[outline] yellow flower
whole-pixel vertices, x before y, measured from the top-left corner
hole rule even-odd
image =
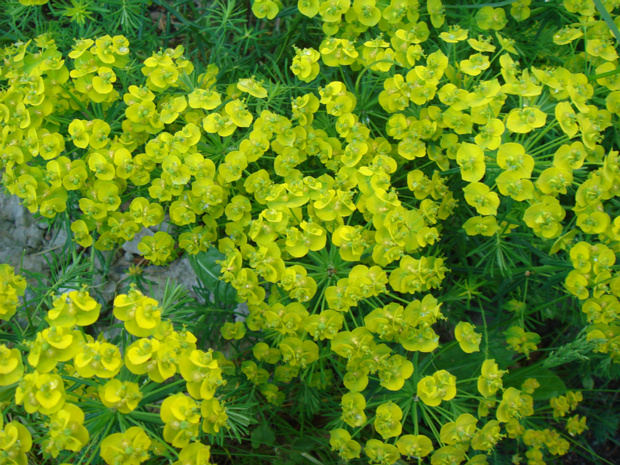
[[[492,236],[496,234],[500,229],[495,216],[489,216],[483,217],[477,216],[468,219],[463,225],[463,227],[468,235],[472,236],[475,235]]]
[[[254,0],[251,7],[252,11],[257,18],[266,18],[270,20],[275,18],[279,12],[279,8],[278,4],[274,1],[270,0]]]
[[[481,341],[482,336],[474,331],[475,327],[469,323],[461,321],[457,325],[455,329],[455,336],[462,350],[466,353],[471,353],[479,351],[479,345]]]
[[[228,416],[222,402],[215,398],[203,400],[201,404],[201,414],[204,419],[202,425],[202,430],[209,434],[217,434],[223,426],[227,426]]]
[[[359,458],[361,451],[361,445],[356,441],[351,438],[351,434],[344,429],[338,428],[330,431],[330,444],[333,451],[337,451],[339,456],[344,460],[350,460],[354,458]]]
[[[497,154],[497,162],[499,166],[509,172],[513,172],[520,178],[530,178],[534,166],[534,160],[532,156],[525,153],[525,150],[521,144],[515,143],[507,143],[499,146]]]
[[[10,349],[3,343],[0,347],[0,386],[7,386],[15,383],[20,380],[24,372],[24,368],[20,352],[17,348]]]
[[[583,433],[587,429],[586,422],[586,416],[580,418],[579,414],[567,419],[566,429],[571,436],[575,436]]]
[[[537,345],[541,340],[540,336],[534,332],[526,332],[521,327],[513,326],[504,332],[506,337],[506,341],[512,350],[520,353],[524,353],[528,356],[531,351],[537,350]]]
[[[486,6],[479,9],[475,17],[478,27],[484,30],[494,29],[495,30],[501,30],[507,24],[507,20],[504,8],[494,8],[490,6]]]
[[[467,445],[477,431],[476,425],[478,420],[472,414],[462,414],[453,422],[447,422],[441,427],[440,438],[443,443],[450,445]]]
[[[497,419],[500,422],[505,423],[513,419],[517,419],[531,415],[534,413],[533,406],[533,398],[527,394],[523,394],[517,389],[513,387],[509,387],[504,392],[496,413]]]
[[[566,102],[560,102],[556,105],[555,110],[555,114],[556,118],[565,134],[572,138],[576,135],[579,129],[577,124],[577,120],[576,115],[570,103],[565,101]]]
[[[105,385],[99,385],[99,397],[102,403],[107,407],[111,409],[115,409],[122,413],[127,414],[135,409],[142,398],[142,394],[137,383],[126,381],[121,381],[117,379],[109,380]]]
[[[18,304],[19,304],[18,296],[23,296],[26,288],[26,281],[22,276],[14,274],[14,270],[9,264],[0,264],[0,319],[4,320],[8,320],[16,313]]]
[[[29,413],[40,412],[46,415],[50,415],[60,410],[65,402],[66,395],[63,380],[58,374],[41,374],[36,371],[23,377],[20,382],[15,393],[15,402],[19,405],[24,404],[24,408]]]
[[[115,433],[108,436],[102,440],[100,454],[108,465],[137,465],[145,461],[149,458],[149,449],[151,445],[151,440],[142,428],[134,426],[128,429],[123,433]]]
[[[473,76],[477,76],[481,74],[481,72],[489,68],[490,64],[489,60],[487,56],[480,53],[471,55],[467,60],[462,60],[459,64],[461,71],[469,75]]]
[[[173,463],[172,465],[185,465],[189,464],[194,465],[210,465],[210,447],[199,442],[193,442],[183,447],[179,454],[179,460]]]
[[[453,26],[455,25],[450,25],[447,32],[443,32],[438,35],[443,40],[448,43],[456,43],[467,39],[469,31],[468,29],[462,29],[459,25]]]
[[[367,441],[364,451],[368,457],[370,463],[386,465],[391,465],[401,458],[398,448],[394,445],[388,444],[376,439],[371,439]]]
[[[219,366],[218,361],[214,359],[212,351],[206,352],[198,350],[193,350],[188,354],[180,358],[179,362],[179,366],[182,377],[186,380],[188,393],[195,399],[209,399],[213,398],[216,388],[224,383],[221,376],[222,371]]]
[[[401,454],[406,456],[409,458],[418,458],[418,459],[428,456],[433,450],[432,441],[427,437],[423,435],[401,435],[396,442],[396,444]]]
[[[200,412],[195,400],[187,396],[183,393],[178,393],[168,397],[163,402],[160,409],[160,415],[162,420],[165,424],[163,435],[164,439],[175,447],[181,448],[186,446],[198,436],[198,431],[200,423]]]
[[[89,379],[95,375],[101,378],[112,378],[119,372],[123,364],[119,349],[111,343],[96,341],[81,344],[80,350],[74,358],[74,365],[79,375]]]
[[[376,431],[381,435],[384,440],[391,437],[400,436],[402,429],[402,425],[400,421],[403,417],[403,413],[399,406],[390,401],[386,403],[382,404],[377,408],[374,424]]]
[[[468,44],[475,50],[479,52],[488,52],[493,53],[496,49],[496,47],[490,43],[490,37],[485,37],[481,35],[477,39],[471,38],[467,39]]]
[[[52,326],[38,333],[35,341],[31,343],[28,358],[28,362],[40,373],[47,373],[54,369],[58,362],[65,362],[71,360],[77,353],[80,349],[80,345],[83,341],[83,336],[79,331],[75,330],[71,331],[68,327],[56,326]]]
[[[546,121],[547,115],[537,108],[531,107],[526,107],[521,109],[516,108],[510,111],[507,118],[506,126],[512,133],[527,133],[537,128],[544,126]]]
[[[478,391],[486,398],[493,396],[498,390],[502,389],[503,385],[502,380],[502,376],[507,372],[503,370],[499,370],[498,366],[494,359],[490,359],[483,362],[481,369],[481,375],[478,377],[477,384]]]
[[[341,417],[343,421],[353,428],[362,426],[366,420],[366,416],[363,409],[366,407],[366,401],[363,395],[358,392],[350,392],[343,395],[341,402],[342,410],[343,412]]]
[[[50,419],[48,435],[42,444],[43,449],[55,458],[58,456],[61,450],[67,450],[75,452],[79,451],[87,444],[89,437],[88,430],[83,426],[84,420],[84,412],[76,405],[65,402],[62,409],[52,415]]]
[[[419,381],[417,387],[417,395],[425,404],[432,407],[437,406],[443,401],[448,401],[455,397],[457,391],[456,388],[456,377],[445,370],[439,370],[432,376],[426,376]]]
[[[562,230],[561,220],[565,218],[565,211],[559,203],[559,200],[550,196],[542,196],[540,201],[530,206],[525,212],[523,218],[527,225],[531,228],[537,236],[548,239],[554,238],[560,235]]]
[[[457,152],[457,162],[460,166],[462,179],[469,182],[476,182],[481,180],[485,174],[486,166],[484,160],[484,153],[482,149],[476,145],[467,142],[463,142]]]
[[[475,208],[480,215],[496,215],[498,206],[500,202],[499,197],[496,193],[490,191],[490,188],[485,184],[478,182],[474,182],[467,185],[463,190],[467,203]]]

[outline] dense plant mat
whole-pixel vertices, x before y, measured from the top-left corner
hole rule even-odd
[[[0,77],[0,164],[3,188],[49,226],[70,233],[65,250],[51,258],[50,277],[0,265],[0,400],[0,464],[69,463],[121,465],[235,463],[392,463],[475,464],[614,463],[619,413],[616,402],[620,359],[620,277],[618,273],[620,169],[618,157],[620,98],[617,1],[581,0],[446,4],[438,0],[319,0],[234,2],[51,1],[3,1]],[[200,283],[195,297],[170,282],[157,296],[140,272],[145,263],[164,266],[181,256],[189,256]],[[124,291],[107,302],[98,291],[120,246],[134,239],[143,258],[132,267]]]

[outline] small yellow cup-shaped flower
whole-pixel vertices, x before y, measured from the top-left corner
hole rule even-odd
[[[502,8],[494,8],[490,6],[486,6],[479,9],[475,17],[477,24],[481,29],[486,30],[492,29],[497,31],[502,29],[506,25],[508,21],[506,17],[505,10]]]
[[[86,148],[88,145],[90,136],[89,132],[86,128],[84,121],[75,119],[70,123],[68,131],[75,145],[80,148]]]
[[[565,218],[565,211],[556,198],[549,196],[543,196],[540,201],[530,206],[525,212],[523,218],[526,223],[534,232],[537,236],[549,239],[554,238],[560,235],[562,230],[561,220]]]
[[[157,301],[146,296],[145,298],[141,299],[135,310],[135,320],[128,320],[124,323],[129,333],[140,337],[146,337],[152,335],[161,321],[161,309]]]
[[[506,337],[506,341],[510,348],[516,352],[523,353],[529,356],[529,352],[537,350],[537,345],[541,340],[540,336],[534,332],[526,332],[521,327],[513,326],[503,333]]]
[[[443,32],[439,35],[441,39],[448,43],[455,43],[466,40],[468,36],[469,30],[467,29],[463,29],[458,25],[455,26],[451,24],[448,28],[448,32]]]
[[[257,82],[254,76],[250,77],[252,78],[240,79],[237,84],[237,88],[242,91],[246,92],[255,97],[260,98],[266,98],[268,94],[267,91],[262,84],[262,82]]]
[[[527,394],[523,394],[517,389],[513,387],[509,387],[504,392],[502,396],[502,400],[499,405],[496,413],[497,419],[504,424],[512,419],[516,419],[533,414],[533,398]]]
[[[294,75],[304,82],[310,82],[316,78],[321,70],[318,61],[321,56],[317,50],[311,48],[307,48],[302,50],[298,49],[295,49],[296,54],[293,60],[290,68]]]
[[[489,68],[490,64],[488,56],[484,55],[481,53],[477,53],[472,55],[467,59],[460,62],[459,66],[462,72],[469,75],[473,76],[477,76],[481,74],[485,69]]]
[[[409,458],[423,458],[430,454],[433,450],[432,441],[427,436],[421,435],[403,435],[397,440],[396,444],[401,454],[406,456]]]
[[[492,450],[500,439],[504,437],[504,435],[500,434],[501,428],[499,422],[496,420],[491,420],[483,426],[483,428],[476,432],[471,442],[472,448],[475,450],[488,451]]]
[[[277,363],[281,358],[281,352],[276,348],[270,348],[267,344],[263,342],[259,342],[252,349],[254,357],[259,361],[265,361],[266,363],[273,364]]]
[[[79,352],[74,358],[74,365],[78,373],[81,376],[88,378],[95,376],[102,378],[112,378],[119,372],[123,364],[119,348],[110,343],[97,341],[82,344]]]
[[[345,318],[339,313],[333,310],[325,310],[318,315],[312,315],[305,319],[303,326],[305,330],[316,340],[332,339],[341,329]]]
[[[583,32],[579,29],[570,27],[571,26],[566,26],[558,31],[553,37],[553,42],[558,45],[564,45],[569,43],[583,36]]]
[[[470,323],[461,321],[457,325],[455,329],[455,336],[462,350],[466,353],[471,353],[479,351],[479,347],[481,340],[482,336],[475,332],[475,327]]]
[[[358,261],[365,250],[367,245],[364,237],[361,232],[362,228],[359,226],[341,226],[332,233],[332,243],[339,248],[339,252],[342,259],[348,261]]]
[[[65,362],[70,360],[77,354],[80,349],[80,345],[83,341],[83,337],[81,332],[76,330],[72,330],[67,327],[59,326],[51,326],[38,333],[36,340],[31,343],[30,350],[28,357],[28,361],[39,373],[47,373],[54,369],[58,362]]]
[[[270,0],[254,0],[251,7],[252,11],[257,18],[266,18],[271,20],[275,18],[279,12],[279,8],[278,4],[274,1]]]
[[[132,343],[128,348],[125,355],[125,364],[131,373],[139,375],[146,374],[149,366],[152,365],[151,361],[156,359],[158,350],[160,345],[159,341],[155,339],[142,338]]]
[[[521,109],[517,108],[510,111],[507,118],[506,126],[508,130],[514,133],[528,133],[534,129],[544,126],[546,121],[547,115],[537,108],[530,107],[526,107]]]
[[[384,345],[381,345],[372,351],[374,357],[383,359],[378,364],[378,370],[380,385],[391,391],[396,391],[402,388],[406,379],[412,376],[414,370],[413,365],[408,359],[398,354],[393,354],[386,358],[389,352],[385,351],[382,353],[379,349]]]
[[[87,326],[95,323],[98,319],[101,306],[96,300],[89,295],[86,287],[83,287],[80,291],[70,291],[67,295],[70,301],[68,302],[69,306],[73,306],[74,310],[72,313],[75,315],[75,324],[79,326]]]
[[[564,417],[571,409],[567,399],[565,396],[557,396],[559,397],[554,397],[550,399],[549,404],[553,411],[553,417],[555,418]]]
[[[142,397],[138,384],[127,381],[122,381],[114,379],[107,382],[106,384],[99,387],[99,396],[101,401],[106,407],[118,410],[120,412],[126,414],[134,410],[138,405]]]
[[[525,153],[525,150],[521,144],[515,143],[507,143],[499,146],[497,154],[497,162],[500,167],[510,172],[514,172],[519,178],[530,178],[534,166],[534,160],[532,156]]]
[[[165,399],[161,406],[160,413],[162,420],[165,424],[164,431],[164,439],[176,447],[183,447],[189,444],[190,440],[198,435],[198,430],[200,422],[200,411],[194,399],[182,393],[178,393]]]
[[[201,404],[201,413],[203,418],[204,418],[202,426],[203,431],[209,434],[217,434],[223,426],[227,426],[228,416],[222,403],[216,398],[203,400]]]
[[[3,454],[10,455],[11,458],[9,463],[26,464],[28,461],[26,453],[29,452],[32,446],[32,438],[28,429],[20,423],[16,421],[12,421],[4,425],[1,416],[0,419],[0,437],[2,437],[2,444],[1,448]]]
[[[350,426],[354,428],[362,426],[366,420],[366,416],[364,412],[366,405],[366,401],[363,395],[357,392],[349,392],[343,396],[341,401],[342,409],[342,420],[346,422]]]
[[[374,425],[377,432],[382,436],[384,440],[391,437],[400,436],[402,429],[402,425],[400,421],[403,415],[402,411],[399,406],[391,402],[389,402],[381,405],[377,408]]]
[[[463,190],[467,203],[475,208],[480,215],[496,215],[498,207],[500,202],[499,197],[495,192],[491,192],[489,187],[485,184],[478,182],[474,182],[467,185]]]
[[[419,381],[417,388],[417,396],[427,405],[432,406],[436,406],[440,404],[442,400],[449,401],[456,395],[456,377],[445,370],[440,370],[432,376],[426,376]]]
[[[477,216],[468,219],[463,225],[463,227],[468,235],[472,236],[475,235],[492,236],[496,234],[500,229],[495,216],[491,216],[483,217]]]
[[[75,452],[81,450],[88,441],[89,437],[88,430],[83,426],[84,420],[84,412],[75,404],[65,403],[61,409],[51,416],[49,423],[50,427],[48,435],[42,444],[43,449],[50,453],[54,458],[58,456],[61,450],[67,450]]]
[[[567,432],[572,436],[574,436],[583,433],[587,429],[586,422],[586,416],[580,418],[579,414],[567,419],[566,428]]]
[[[443,443],[450,445],[463,445],[468,443],[477,431],[476,425],[478,420],[472,414],[462,414],[453,422],[445,423],[442,427],[440,433],[440,438]]]
[[[386,465],[391,465],[401,458],[398,448],[394,445],[388,444],[376,439],[371,439],[367,441],[364,451],[371,463]]]
[[[298,8],[300,13],[306,16],[311,18],[317,15],[319,11],[319,0],[298,0]]]
[[[86,224],[83,220],[77,220],[71,223],[71,230],[73,234],[73,238],[76,243],[85,248],[90,247],[93,243],[93,239]]]
[[[101,442],[101,450],[100,455],[108,465],[124,464],[137,465],[145,461],[149,458],[149,449],[151,445],[151,440],[141,427],[131,427],[123,433],[115,433],[108,436]]]
[[[206,352],[198,350],[194,350],[179,359],[179,366],[182,377],[186,380],[188,393],[196,399],[208,399],[212,398],[216,390],[223,382],[221,375],[222,371],[219,366],[218,361],[214,359],[212,351]]]
[[[361,445],[356,441],[352,439],[350,433],[344,429],[338,428],[330,431],[330,443],[332,450],[337,452],[340,457],[345,460],[350,460],[354,458],[359,458],[361,451]]]
[[[183,447],[179,454],[179,460],[173,463],[172,465],[206,465],[210,464],[210,447],[199,442],[193,442]]]
[[[457,152],[457,162],[461,168],[461,175],[463,180],[470,182],[476,182],[481,180],[485,174],[486,166],[484,160],[484,153],[482,149],[476,145],[470,143],[464,142],[460,146]]]
[[[244,324],[240,321],[234,323],[230,322],[226,322],[221,328],[220,331],[223,337],[228,340],[235,339],[242,339],[246,333],[246,329]]]
[[[478,379],[477,384],[479,392],[486,398],[494,395],[497,391],[503,387],[502,377],[507,371],[500,370],[494,359],[490,359],[483,362],[481,369],[481,375]]]
[[[25,410],[29,413],[33,413],[37,411],[47,415],[55,413],[63,406],[66,397],[63,380],[58,374],[40,374],[36,371],[32,373],[24,376],[21,380],[15,394],[15,400],[17,404],[24,404]]]
[[[282,354],[283,361],[293,367],[300,366],[303,368],[317,360],[319,355],[319,349],[317,344],[312,341],[308,340],[303,341],[296,337],[286,337],[280,343],[279,348]]]
[[[0,386],[7,386],[15,383],[20,380],[24,372],[24,368],[20,352],[17,348],[9,349],[3,343],[0,347]]]
[[[540,383],[534,378],[528,378],[522,383],[521,388],[522,391],[527,394],[533,394],[536,389],[540,387]]]
[[[251,113],[246,109],[244,103],[240,100],[236,99],[226,104],[225,111],[229,116],[232,120],[235,125],[239,127],[249,127],[253,121],[253,117]]]
[[[564,101],[557,104],[555,108],[555,113],[556,119],[559,123],[562,130],[571,138],[575,136],[579,130],[577,122],[576,115],[570,103],[571,102]]]

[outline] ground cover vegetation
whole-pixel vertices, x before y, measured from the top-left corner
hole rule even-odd
[[[612,463],[620,414],[616,403],[620,360],[620,276],[615,256],[620,249],[620,170],[618,156],[620,100],[618,0],[511,1],[488,3],[403,0],[257,0],[253,2],[165,1],[0,1],[0,161],[3,188],[53,229],[65,229],[70,239],[62,253],[50,257],[50,277],[0,265],[0,464],[65,463],[124,465],[153,464],[262,463],[303,464],[370,463],[493,464]],[[102,299],[93,276],[105,277],[119,246],[138,237],[143,260],[131,268],[125,290],[110,301]],[[189,255],[200,283],[196,298],[172,282],[156,293],[139,271],[147,263],[163,266]]]

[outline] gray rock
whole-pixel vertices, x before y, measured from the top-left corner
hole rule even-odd
[[[20,204],[20,199],[14,196],[10,196],[4,193],[0,193],[0,263],[6,263],[12,266],[17,270],[21,268],[31,271],[42,271],[47,269],[46,261],[40,253],[44,242],[45,231],[38,227],[31,213]]]

